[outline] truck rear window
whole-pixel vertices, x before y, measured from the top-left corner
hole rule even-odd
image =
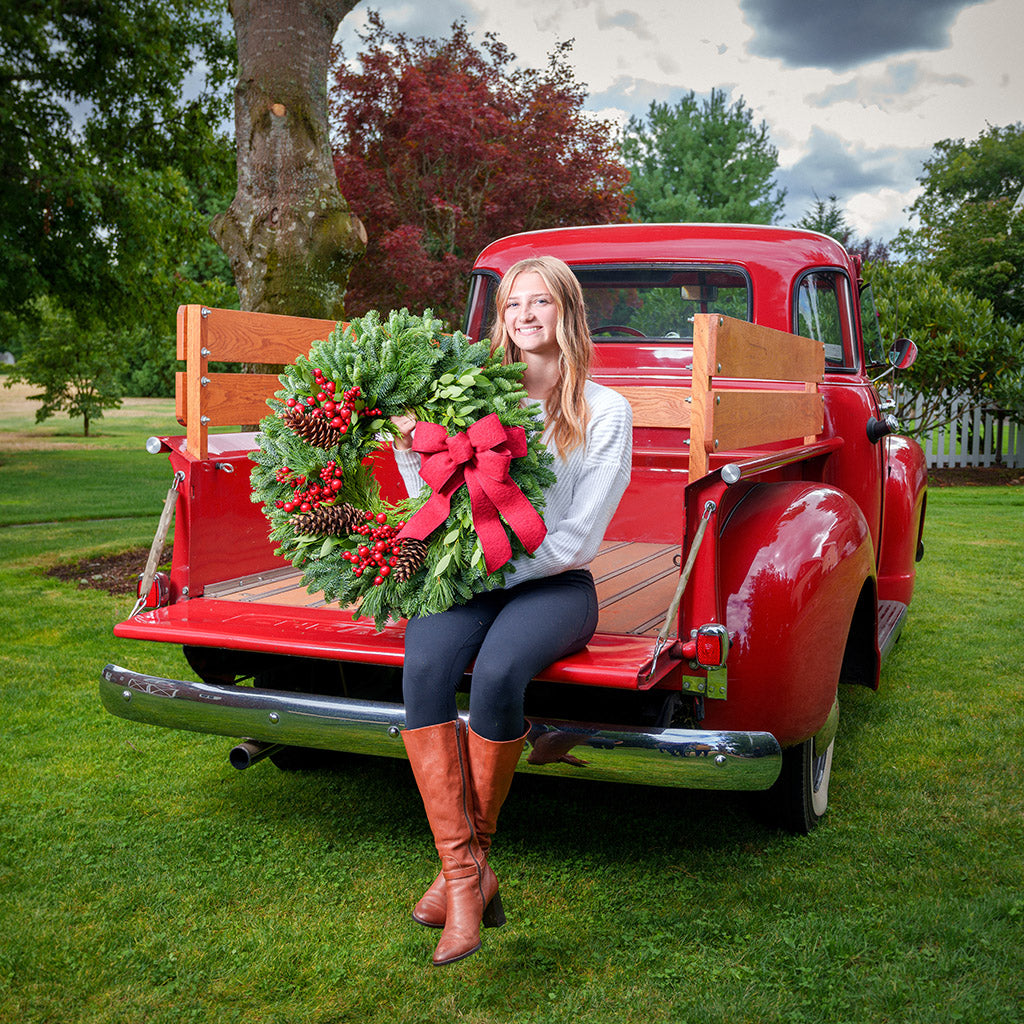
[[[583,288],[594,343],[642,338],[686,344],[692,343],[693,330],[692,317],[698,313],[717,313],[745,320],[750,320],[750,286],[745,273],[734,269],[689,267],[662,268],[646,266],[637,268],[573,268]]]
[[[692,317],[698,313],[717,313],[749,321],[751,317],[751,288],[747,274],[736,268],[689,266],[645,266],[615,267],[572,267],[583,288],[591,332],[595,343],[650,339],[663,343],[691,344],[693,333]],[[497,280],[489,275],[474,274],[465,329],[473,337],[487,337],[494,320],[494,306]]]

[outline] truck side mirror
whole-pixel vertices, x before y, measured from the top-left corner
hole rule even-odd
[[[897,338],[888,354],[888,360],[892,368],[898,370],[903,370],[908,368],[915,362],[918,352],[917,346],[910,338]]]
[[[918,352],[916,344],[908,338],[899,338],[894,343],[887,356],[889,367],[877,377],[871,380],[871,384],[876,384],[895,370],[903,370],[908,368],[915,362]]]

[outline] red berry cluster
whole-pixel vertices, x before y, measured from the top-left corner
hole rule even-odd
[[[364,514],[365,522],[352,531],[366,537],[366,543],[359,546],[356,551],[347,551],[342,554],[343,559],[352,563],[352,573],[359,577],[369,570],[375,571],[374,586],[380,586],[398,563],[397,556],[403,544],[402,540],[397,539],[397,535],[406,523],[400,519],[395,525],[388,524],[386,513],[375,514],[367,510]]]
[[[356,410],[356,401],[362,397],[361,387],[355,386],[345,391],[341,402],[335,401],[336,383],[325,378],[322,371],[317,367],[314,371],[314,379],[319,391],[314,395],[310,395],[304,398],[288,398],[285,403],[288,408],[298,408],[311,419],[324,419],[342,434],[346,434]],[[379,408],[369,409],[358,410],[359,415],[371,417],[379,417],[383,415]]]
[[[333,459],[319,472],[320,482],[314,481],[307,486],[306,475],[295,473],[286,466],[280,467],[275,474],[278,483],[287,483],[293,488],[293,496],[289,501],[279,500],[275,503],[277,508],[289,513],[296,511],[309,512],[326,503],[332,503],[342,488],[342,469]]]

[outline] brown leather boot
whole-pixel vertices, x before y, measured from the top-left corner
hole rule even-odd
[[[466,754],[469,761],[475,808],[475,828],[478,842],[485,855],[489,851],[496,827],[498,815],[505,800],[529,730],[516,740],[496,742],[481,737],[470,728],[466,745]],[[445,879],[442,871],[413,909],[413,918],[428,927],[443,928],[445,924],[447,903]],[[483,887],[488,906],[482,922],[487,927],[499,927],[506,922],[499,900],[493,901],[498,894],[498,883],[491,868],[487,865],[484,870]]]
[[[483,883],[486,860],[478,842],[474,828],[475,812],[465,744],[460,735],[467,727],[459,720],[405,731],[402,737],[424,805],[441,863],[446,890],[446,917],[442,934],[433,957],[435,965],[458,961],[480,949],[480,926],[486,909],[500,913],[500,898],[496,892],[486,899]]]

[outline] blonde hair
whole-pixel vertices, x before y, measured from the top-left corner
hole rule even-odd
[[[521,352],[512,340],[505,327],[504,313],[515,278],[522,272],[534,272],[540,275],[554,300],[558,311],[556,337],[560,352],[558,378],[546,403],[546,429],[561,458],[584,443],[589,416],[589,410],[584,393],[594,351],[586,316],[582,290],[576,277],[565,262],[551,256],[539,256],[518,261],[506,272],[497,290],[495,322],[492,331],[491,352],[501,346],[504,350],[503,363],[524,361]]]

